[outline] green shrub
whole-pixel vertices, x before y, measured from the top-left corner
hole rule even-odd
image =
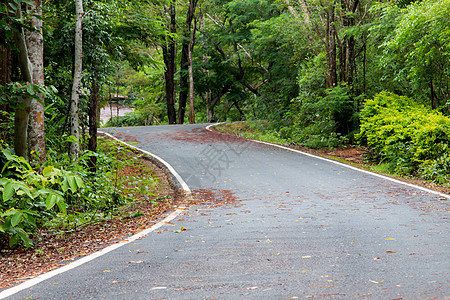
[[[74,228],[108,219],[120,213],[137,198],[147,201],[152,201],[154,187],[158,180],[148,176],[144,166],[139,161],[139,155],[129,155],[132,150],[110,140],[99,138],[98,153],[87,151],[82,151],[78,160],[72,162],[67,153],[60,153],[48,148],[47,161],[41,168],[33,168],[24,158],[11,154],[7,149],[2,149],[0,159],[0,243],[9,241],[9,247],[22,243],[25,247],[32,247],[31,235],[38,229],[53,229],[69,231]],[[87,166],[91,156],[95,156],[97,160],[97,167],[95,173]],[[132,176],[133,172],[129,173],[129,167],[139,170],[141,176]]]
[[[145,122],[146,120],[142,118],[137,114],[133,112],[129,113],[128,113],[124,116],[119,116],[119,118],[115,117],[109,119],[104,126],[105,127],[121,127],[138,126],[142,126],[146,125]]]
[[[333,89],[326,90],[324,97],[319,96],[300,98],[293,105],[298,107],[289,117],[294,120],[294,124],[288,127],[284,127],[280,131],[282,137],[289,137],[295,142],[310,148],[320,148],[327,147],[331,148],[339,146],[348,142],[357,127],[357,109],[349,88],[345,86],[340,86]]]
[[[0,189],[2,197],[0,204],[0,234],[2,234],[10,236],[9,243],[10,247],[21,241],[28,248],[32,243],[29,234],[37,229],[42,222],[58,212],[65,214],[67,213],[67,202],[68,194],[75,193],[84,187],[82,179],[77,174],[50,166],[45,167],[41,172],[34,170],[24,158],[13,155],[8,150],[2,150],[2,155],[9,161],[3,166],[1,173],[9,174],[9,177],[0,177]]]
[[[381,162],[386,163],[391,171],[401,175],[408,175],[416,173],[427,179],[442,183],[446,182],[449,178],[448,172],[450,164],[448,153],[450,141],[450,119],[438,112],[430,110],[417,103],[412,99],[386,92],[382,92],[370,100],[366,100],[364,108],[360,115],[361,128],[357,137],[360,143],[366,145],[371,149]]]

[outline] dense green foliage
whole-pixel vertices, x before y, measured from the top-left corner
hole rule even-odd
[[[361,112],[361,131],[358,135],[360,141],[374,151],[373,155],[378,156],[377,159],[386,164],[388,171],[394,172],[401,175],[419,174],[423,177],[441,183],[448,182],[450,167],[450,119],[435,111],[428,109],[409,98],[383,92],[377,95],[372,99],[366,101],[364,108]]]
[[[140,196],[148,200],[152,196],[156,179],[149,177],[136,178],[121,174],[120,170],[128,166],[145,169],[138,159],[138,155],[127,155],[133,152],[119,144],[106,140],[102,140],[99,153],[92,153],[86,150],[78,161],[71,162],[67,154],[50,153],[48,162],[43,166],[34,168],[21,157],[14,156],[7,150],[3,148],[0,164],[1,168],[0,179],[0,245],[9,240],[9,245],[13,246],[18,243],[23,243],[27,248],[33,244],[32,233],[39,229],[62,230],[64,231],[110,218],[119,213],[130,203]],[[98,167],[95,173],[90,172],[87,165],[89,158],[92,154],[97,157]]]
[[[450,113],[448,104],[450,93],[449,87],[450,79],[450,21],[449,17],[450,11],[450,1],[444,0],[442,1],[422,1],[414,3],[408,6],[406,11],[400,17],[392,38],[385,40],[383,56],[381,62],[382,66],[387,68],[390,74],[384,74],[388,78],[399,83],[399,91],[429,106],[443,110],[446,114]]]
[[[69,106],[74,64],[75,2],[67,0],[53,2],[43,1],[42,10],[44,49],[45,87],[22,81],[23,68],[18,63],[18,50],[13,36],[23,30],[28,31],[35,30],[30,22],[35,12],[28,8],[34,2],[15,0],[0,2],[0,62],[3,68],[0,78],[0,148],[2,152],[0,168],[0,246],[22,244],[28,247],[32,245],[34,231],[42,229],[66,230],[108,218],[115,214],[134,197],[138,196],[148,199],[156,182],[152,177],[130,178],[119,176],[123,167],[138,164],[136,159],[130,160],[124,153],[128,153],[126,148],[103,141],[97,152],[88,151],[88,114],[92,98],[105,104],[112,101],[113,96],[124,91],[130,94],[129,99],[143,101],[145,93],[151,94],[154,89],[149,79],[143,75],[144,71],[131,70],[131,66],[137,69],[146,66],[158,66],[149,47],[165,33],[157,19],[152,17],[154,4],[137,1],[82,1],[86,12],[83,16],[83,54],[84,66],[79,111],[81,137],[79,141],[82,150],[79,159],[74,159],[67,154],[69,143],[74,141],[70,134]],[[40,160],[36,152],[29,153],[33,161],[14,155],[13,145],[15,124],[14,117],[22,97],[31,97],[37,99],[38,92],[45,95],[45,116],[38,115],[45,118],[45,160]],[[158,116],[159,105],[154,105],[151,112],[147,103],[141,115],[149,123]],[[23,17],[19,17],[17,11],[21,11]],[[96,161],[94,168],[91,161]]]
[[[325,97],[319,96],[317,98],[303,97],[297,98],[293,105],[298,107],[295,111],[290,113],[293,124],[289,126],[282,126],[279,130],[283,137],[289,138],[296,143],[312,148],[335,147],[349,142],[353,137],[358,125],[357,120],[357,107],[355,107],[353,99],[351,99],[351,93],[347,87],[337,87],[325,91]]]
[[[2,150],[2,154],[6,162],[3,168],[2,176],[0,179],[0,184],[2,192],[2,202],[0,206],[0,216],[2,223],[0,227],[1,233],[10,235],[9,245],[12,246],[21,240],[28,248],[32,243],[28,233],[42,226],[45,218],[54,215],[58,212],[62,214],[67,214],[67,199],[72,196],[85,186],[79,175],[50,166],[45,167],[40,173],[34,170],[24,158],[13,155],[6,150]]]

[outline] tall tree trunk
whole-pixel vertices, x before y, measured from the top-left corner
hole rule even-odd
[[[356,41],[354,36],[353,35],[349,37],[348,46],[348,67],[349,65],[348,74],[348,82],[352,89],[353,91],[354,89],[354,79],[356,71],[356,55],[357,57],[355,50]],[[361,0],[355,0],[352,5],[351,1],[349,7],[350,8],[352,13],[350,15],[349,23],[349,27],[351,27],[355,26],[355,15],[359,5],[360,1]]]
[[[244,113],[239,106],[237,101],[235,100],[233,100],[233,104],[236,108],[240,114],[239,119],[239,121],[242,121],[242,119],[245,115]],[[231,110],[232,105],[230,108]]]
[[[337,77],[336,54],[336,38],[335,15],[335,4],[333,3],[330,7],[326,9],[326,46],[327,70],[327,74],[326,87],[331,88],[337,86]]]
[[[355,71],[355,46],[356,42],[354,37],[351,35],[343,38],[340,44],[340,73],[341,81],[347,83],[353,89],[353,79]],[[345,29],[353,27],[355,24],[355,13],[357,9],[359,4],[359,0],[355,0],[353,3],[351,0],[341,0],[341,6],[343,10],[342,19],[342,24]]]
[[[80,147],[79,142],[80,135],[79,130],[79,103],[80,89],[82,74],[82,21],[84,12],[83,11],[83,4],[82,0],[75,0],[76,10],[75,35],[75,51],[74,70],[72,92],[70,104],[70,133],[75,139],[75,141],[70,143],[69,152],[72,160],[78,159]]]
[[[361,93],[365,94],[366,92],[366,64],[367,50],[366,41],[363,46],[363,92]],[[358,104],[358,108],[359,110],[359,106]]]
[[[4,86],[11,81],[12,64],[11,53],[11,49],[9,45],[5,43],[4,45],[0,45],[0,85]],[[8,104],[0,104],[0,110],[10,112],[10,108]],[[0,31],[0,40],[6,41],[6,36],[4,31]],[[0,121],[4,121],[6,117],[0,114]],[[7,0],[2,0],[0,3],[7,5]]]
[[[117,127],[121,126],[119,124],[119,95],[120,81],[119,83],[120,78],[118,77],[117,76],[116,87],[116,125]]]
[[[88,150],[95,152],[97,151],[97,142],[98,120],[98,94],[99,92],[98,79],[95,74],[91,80],[91,82],[89,112],[89,133]],[[95,156],[91,156],[88,163],[91,172],[96,172],[96,164],[97,160]]]
[[[27,7],[33,12],[32,25],[39,31],[28,31],[26,37],[29,58],[33,68],[33,84],[44,86],[44,48],[42,30],[42,0],[35,0],[33,4]],[[46,155],[45,150],[45,136],[44,113],[44,96],[40,93],[38,94],[39,100],[33,99],[31,102],[31,107],[29,119],[29,149],[31,153],[37,153],[36,160],[35,162],[32,155],[30,159],[32,163],[41,163],[45,162]]]
[[[205,103],[206,101],[206,108],[207,122],[210,123],[217,121],[215,117],[214,106],[210,104],[212,104],[212,92],[210,88],[206,91],[206,96],[201,95],[202,98]],[[200,25],[200,29],[203,30],[205,29],[205,23],[204,18],[202,14],[200,14],[199,19]],[[203,60],[206,66],[207,64],[208,66],[209,60],[208,55],[204,54],[203,55]],[[208,77],[210,76],[210,72],[208,68],[206,68],[205,73],[206,71],[206,76]]]
[[[191,33],[191,37],[189,45],[188,61],[189,65],[189,93],[190,105],[189,120],[190,124],[195,124],[195,120],[194,101],[194,86],[193,67],[192,65],[193,49],[195,41],[196,22],[194,22],[194,26]]]
[[[439,105],[439,102],[435,91],[433,78],[431,78],[430,81],[429,85],[430,89],[430,96],[432,109],[437,109]]]
[[[347,82],[351,89],[354,90],[354,82],[355,66],[356,68],[355,61],[355,39],[352,35],[348,40],[347,45],[347,68],[346,72],[347,76]],[[353,26],[355,24],[353,24],[349,26]]]
[[[179,82],[180,90],[179,98],[178,115],[178,123],[183,125],[185,114],[185,110],[187,101],[188,93],[188,86],[189,58],[189,54],[190,44],[192,40],[192,36],[191,32],[192,22],[195,16],[195,11],[197,4],[197,0],[190,0],[187,14],[186,18],[186,22],[183,34],[182,45],[181,57],[180,68],[180,84]]]
[[[206,96],[207,112],[207,122],[209,123],[216,122],[216,118],[214,109],[214,105],[212,105],[212,94],[211,90],[209,90],[206,92]]]
[[[189,44],[184,41],[185,37],[183,37],[183,41],[182,45],[180,65],[180,77],[179,86],[180,90],[179,94],[178,111],[178,124],[183,124],[185,115],[186,106],[188,95],[188,58]]]
[[[5,85],[11,81],[12,64],[11,53],[11,49],[8,42],[7,44],[7,38],[5,32],[6,31],[0,31],[0,40],[6,42],[2,45],[0,45],[0,85]],[[5,4],[3,5],[8,6],[8,0],[0,0],[2,1],[0,3]]]
[[[14,146],[16,155],[27,158],[27,147],[28,125],[31,101],[31,96],[24,96],[19,98],[15,112],[14,131]],[[33,75],[33,69],[29,57],[26,43],[26,39],[23,28],[14,33],[15,44],[19,52],[18,58],[22,76],[22,79],[29,84],[33,82],[32,73]],[[16,11],[16,17],[20,19],[22,18],[22,12],[20,6]]]
[[[0,85],[5,85],[11,81],[11,72],[12,68],[11,59],[11,51],[10,46],[6,45],[4,46],[0,46]],[[4,37],[0,35],[0,38],[4,38]]]
[[[110,126],[113,127],[113,114],[112,103],[113,99],[112,101],[112,95],[110,87],[109,90],[109,96],[108,100],[110,109],[110,117],[108,121],[110,122]]]
[[[169,124],[176,124],[175,97],[175,82],[174,77],[176,70],[175,60],[176,56],[175,41],[173,36],[166,37],[166,42],[163,46],[163,57],[166,68],[165,73],[166,93],[166,97],[168,120]],[[172,3],[169,8],[165,7],[166,12],[169,16],[169,30],[172,34],[176,34],[176,13],[174,4]]]
[[[213,97],[212,98],[212,93],[207,93],[207,118],[208,122],[213,122],[217,121],[217,117],[216,119],[214,108],[219,103],[221,98],[229,91],[232,86],[232,82],[228,82],[228,83],[224,85],[220,91]]]

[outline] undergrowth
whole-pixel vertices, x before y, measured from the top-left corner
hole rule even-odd
[[[379,163],[388,172],[402,176],[417,176],[435,183],[444,184],[450,180],[450,118],[430,109],[426,108],[412,99],[385,92],[383,92],[366,101],[364,108],[361,112],[361,129],[357,137],[360,143],[369,147],[373,152],[371,159]]]
[[[147,171],[139,160],[140,156],[135,154],[129,149],[116,142],[100,137],[98,153],[83,151],[77,161],[71,161],[68,155],[49,151],[46,163],[41,166],[32,167],[26,160],[13,154],[7,149],[1,149],[0,162],[0,193],[1,197],[0,208],[0,247],[11,247],[23,245],[27,247],[33,247],[33,233],[41,229],[63,231],[70,231],[82,226],[110,219],[119,214],[137,198],[151,201],[157,181],[156,178],[146,176]],[[97,158],[97,167],[94,173],[88,166],[88,162],[93,155]],[[131,176],[127,169],[132,167],[142,169],[142,176]]]
[[[227,133],[235,134],[235,135],[251,139],[263,141],[272,143],[276,143],[285,144],[290,143],[290,139],[282,138],[278,132],[271,127],[269,121],[247,121],[245,122],[237,122],[226,124],[216,127],[219,131]]]

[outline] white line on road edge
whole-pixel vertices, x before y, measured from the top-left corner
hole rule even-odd
[[[112,135],[108,133],[99,131],[99,133],[105,134],[106,135],[130,147],[139,151],[155,158],[164,164],[175,177],[182,187],[184,191],[186,191],[190,195],[191,191],[189,187],[186,183],[174,168],[167,162],[158,156],[149,152],[132,145],[129,144],[120,140]]]
[[[362,169],[340,162],[330,159],[304,152],[299,150],[291,149],[291,148],[272,143],[261,141],[251,139],[247,139],[249,140],[258,143],[272,146],[304,155],[312,157],[332,163],[354,170],[367,174],[387,180],[393,182],[414,188],[446,198],[450,200],[450,195],[442,193],[423,187],[392,178],[387,176],[376,173]],[[211,127],[220,125],[226,123],[224,122],[220,123],[212,124],[206,127],[207,130],[211,131]]]
[[[161,221],[146,229],[134,235],[115,244],[109,246],[99,251],[79,259],[55,270],[48,272],[26,281],[16,286],[0,292],[0,299],[3,299],[35,285],[43,281],[70,270],[82,265],[92,260],[110,252],[136,240],[159,228],[165,224],[171,221],[181,214],[186,208],[185,206],[181,206]],[[164,164],[179,182],[185,192],[190,196],[191,192],[189,187],[186,183],[170,164],[161,158],[149,152],[126,143],[105,132],[98,132],[105,134],[114,139],[128,146],[155,158]]]

